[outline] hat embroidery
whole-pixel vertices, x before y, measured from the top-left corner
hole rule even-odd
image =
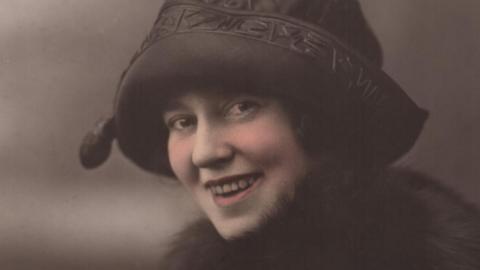
[[[209,9],[192,5],[171,5],[165,7],[160,13],[152,30],[143,42],[141,47],[132,59],[130,65],[146,50],[158,41],[171,35],[195,32],[211,32],[222,34],[235,35],[268,43],[272,45],[289,49],[321,62],[334,74],[343,78],[349,91],[353,91],[369,104],[377,106],[388,98],[385,93],[378,91],[379,86],[375,84],[367,70],[358,63],[358,57],[352,56],[335,41],[329,34],[313,30],[306,26],[296,24],[284,18],[277,16],[261,16],[219,12],[214,9]]]
[[[207,4],[212,4],[227,8],[236,9],[244,9],[253,10],[252,0],[201,0],[201,2],[203,2]]]

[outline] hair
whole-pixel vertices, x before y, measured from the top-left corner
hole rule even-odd
[[[346,124],[338,117],[327,116],[323,113],[322,108],[314,108],[307,106],[300,100],[280,96],[273,98],[278,98],[290,117],[291,122],[300,143],[309,157],[315,160],[335,160],[344,167],[351,169],[365,171],[371,170],[385,165],[375,163],[369,145],[359,129],[363,128],[362,114],[360,113],[357,119],[348,119],[355,125],[352,127],[348,127],[341,124]]]

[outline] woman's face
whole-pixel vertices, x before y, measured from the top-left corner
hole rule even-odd
[[[275,214],[284,203],[293,199],[296,185],[304,178],[307,172],[307,157],[296,137],[292,122],[281,104],[276,99],[247,95],[228,95],[215,92],[189,92],[172,100],[163,115],[164,120],[169,129],[168,153],[171,166],[176,176],[191,193],[221,235],[226,239],[234,238],[259,227],[266,219]]]

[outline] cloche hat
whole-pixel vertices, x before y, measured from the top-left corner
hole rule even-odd
[[[112,141],[116,139],[121,150],[125,155],[142,168],[152,172],[171,175],[166,148],[168,133],[162,122],[161,110],[168,97],[186,89],[220,88],[235,91],[255,91],[262,94],[282,96],[296,101],[304,107],[318,112],[331,123],[329,132],[351,134],[345,138],[359,138],[356,143],[368,148],[373,160],[378,163],[389,164],[407,152],[417,139],[427,115],[426,111],[418,107],[392,79],[381,70],[382,56],[380,45],[365,20],[357,0],[166,0],[160,11],[151,31],[121,77],[117,92],[112,116],[100,121],[85,137],[80,150],[81,163],[87,168],[94,168],[102,164],[109,156]]]

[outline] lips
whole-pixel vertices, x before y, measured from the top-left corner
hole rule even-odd
[[[206,188],[210,190],[211,193],[216,204],[220,206],[226,206],[231,205],[242,200],[253,190],[262,174],[257,173],[252,174],[247,174],[228,177],[213,181],[210,181],[206,184]]]

